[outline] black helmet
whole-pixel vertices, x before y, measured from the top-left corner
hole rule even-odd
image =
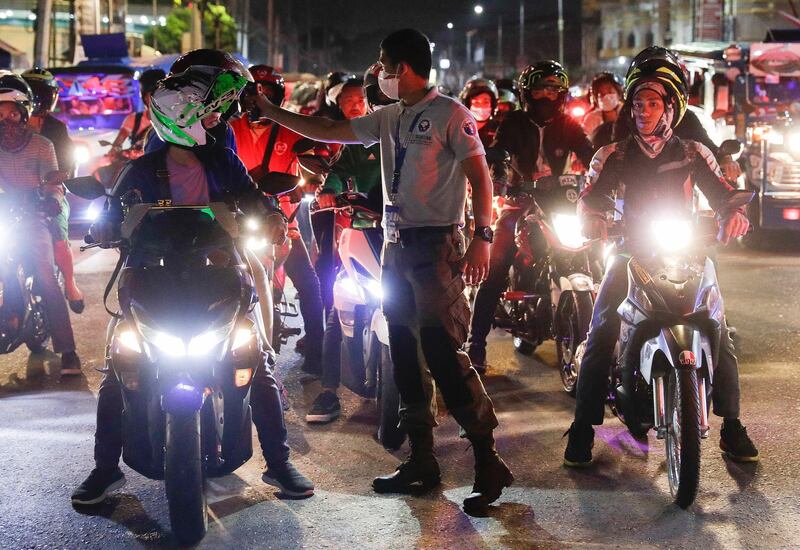
[[[591,106],[594,108],[598,108],[598,89],[601,84],[606,83],[611,85],[616,89],[619,94],[620,100],[624,95],[624,81],[619,75],[608,72],[602,72],[595,75],[591,80],[588,93]]]
[[[54,110],[58,100],[59,88],[58,84],[53,74],[46,70],[38,67],[35,67],[22,73],[22,77],[29,86],[33,95],[33,105],[32,114],[37,115],[42,115]]]
[[[675,115],[672,122],[673,129],[679,123],[686,111],[688,100],[688,86],[683,69],[677,56],[674,52],[658,46],[651,46],[639,53],[633,60],[626,76],[625,89],[625,95],[626,103],[630,103],[638,87],[645,82],[657,82],[663,86],[667,95],[664,100],[673,104],[675,109]]]
[[[499,93],[503,91],[503,90],[507,90],[511,92],[519,98],[519,89],[514,79],[508,78],[501,78],[494,81]]]
[[[34,99],[33,93],[30,87],[22,77],[12,73],[7,73],[0,76],[0,102],[11,102],[15,103],[21,114],[23,123],[27,123],[33,110]]]
[[[166,73],[161,69],[147,69],[140,75],[139,80],[140,94],[143,100],[147,94],[152,94],[156,88],[158,83],[166,77]]]
[[[170,75],[174,75],[186,71],[189,67],[196,66],[208,66],[232,72],[245,79],[250,82],[254,81],[248,69],[243,64],[228,53],[221,50],[211,49],[196,49],[185,54],[178,58],[173,64],[170,69]]]
[[[493,81],[483,78],[474,78],[469,80],[459,94],[459,99],[469,110],[472,98],[482,93],[488,93],[491,98],[491,104],[493,113],[497,105],[499,94],[497,87]]]
[[[524,69],[518,78],[518,87],[521,92],[521,98],[524,105],[530,102],[530,92],[538,85],[540,81],[548,77],[556,77],[561,83],[559,97],[563,103],[566,99],[566,97],[569,86],[569,79],[566,70],[560,63],[550,60],[540,61]]]
[[[324,98],[327,105],[331,107],[336,107],[337,93],[331,94],[331,89],[351,78],[356,78],[353,74],[341,71],[329,72],[325,77],[322,90],[324,94]]]
[[[370,111],[374,111],[378,108],[395,103],[396,101],[385,96],[380,90],[378,83],[378,76],[382,69],[381,63],[375,63],[368,68],[365,72],[363,80],[363,86],[364,92]]]

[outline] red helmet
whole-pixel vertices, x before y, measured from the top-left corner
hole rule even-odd
[[[266,65],[252,65],[249,69],[255,84],[260,84],[271,91],[265,94],[271,102],[279,106],[283,103],[286,91],[285,82],[283,76],[274,67]]]

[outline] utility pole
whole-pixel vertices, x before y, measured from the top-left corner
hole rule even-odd
[[[157,0],[152,0],[152,17],[154,21],[157,21]],[[153,27],[153,44],[152,46],[154,50],[157,50],[158,45],[157,38],[157,29]]]
[[[267,62],[270,66],[274,66],[274,47],[275,41],[274,37],[275,25],[274,0],[268,0],[267,5],[267,49],[266,56]]]
[[[501,68],[503,65],[503,30],[502,15],[500,15],[498,19],[497,36],[497,63]]]
[[[249,53],[249,30],[250,8],[250,0],[244,0],[243,33],[242,43],[241,48],[241,53],[243,57],[247,58]]]
[[[519,39],[518,60],[518,64],[524,62],[525,51],[524,44],[525,16],[525,11],[524,0],[520,0],[519,7]]]
[[[564,63],[564,30],[563,7],[563,0],[558,0],[558,19],[557,24],[558,34],[559,56],[559,63],[563,65]]]
[[[191,34],[191,49],[199,49],[203,47],[203,40],[202,17],[205,7],[205,2],[196,2],[192,4],[191,17],[191,26],[190,30]]]
[[[44,67],[49,65],[48,53],[49,51],[51,15],[53,4],[53,0],[37,0],[36,17],[36,31],[34,45],[34,65]]]

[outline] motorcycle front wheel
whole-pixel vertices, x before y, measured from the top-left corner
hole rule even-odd
[[[591,320],[593,305],[593,300],[590,292],[572,292],[562,295],[566,301],[561,312],[561,318],[557,346],[557,352],[559,359],[561,380],[564,390],[571,395],[575,395],[578,372],[577,352],[579,344],[586,340]]]
[[[183,414],[168,414],[166,422],[165,469],[164,480],[172,531],[177,541],[183,545],[194,544],[204,537],[207,527],[207,515],[205,489],[205,479],[201,454],[200,412]]]
[[[668,422],[665,441],[666,445],[667,470],[671,492],[677,505],[686,510],[694,501],[699,487],[701,443],[700,416],[700,403],[698,389],[697,370],[670,370],[667,382],[666,409]]]
[[[42,353],[46,350],[50,337],[50,333],[47,318],[43,310],[41,303],[37,303],[31,313],[30,328],[29,336],[25,343],[29,350],[35,354]]]

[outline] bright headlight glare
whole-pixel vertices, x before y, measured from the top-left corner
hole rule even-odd
[[[384,295],[382,287],[380,282],[373,279],[367,279],[364,281],[364,285],[369,292],[378,300],[382,300]]]
[[[777,145],[783,145],[785,140],[784,135],[782,132],[776,130],[772,130],[767,132],[766,136],[770,144]]]
[[[787,136],[788,143],[788,147],[792,153],[800,153],[800,132],[796,132]]]
[[[266,238],[260,237],[250,236],[246,242],[246,246],[249,250],[254,251],[258,251],[262,250],[267,247],[269,243]]]
[[[141,353],[141,348],[137,336],[133,330],[127,329],[121,331],[117,336],[117,341],[122,345],[129,350],[134,352],[138,354]]]
[[[171,357],[182,357],[186,355],[186,348],[183,340],[177,337],[161,331],[155,331],[152,338],[147,338],[151,343],[162,352]]]
[[[90,157],[89,149],[85,146],[79,145],[74,147],[73,152],[73,158],[75,162],[79,164],[83,164],[89,161]]]
[[[580,223],[577,215],[557,214],[553,214],[553,225],[556,235],[561,243],[565,246],[572,248],[579,248],[586,242],[581,233]]]
[[[655,242],[662,251],[671,252],[679,251],[688,247],[692,241],[692,226],[690,221],[677,219],[654,220],[651,225],[652,235]]]
[[[247,218],[245,222],[245,225],[248,230],[255,231],[259,229],[260,225],[259,221],[255,218]]]
[[[343,276],[338,281],[340,286],[345,292],[353,297],[358,300],[361,300],[361,293],[357,283],[349,277]]]
[[[234,350],[238,349],[247,345],[252,341],[255,336],[252,329],[246,328],[239,328],[235,332],[231,349]]]
[[[100,209],[94,204],[90,204],[86,212],[86,216],[87,220],[94,222],[98,217],[100,213]]]
[[[212,351],[219,342],[217,335],[216,336],[212,330],[192,338],[187,349],[188,355],[196,357],[206,355]]]

